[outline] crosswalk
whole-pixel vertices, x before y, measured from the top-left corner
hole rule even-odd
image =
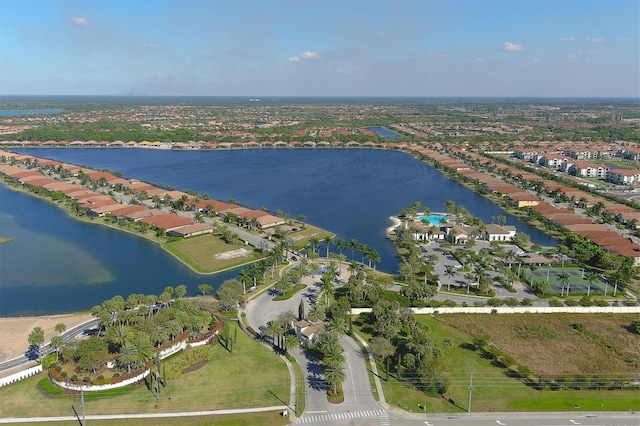
[[[365,410],[367,411],[346,412],[342,413],[322,414],[314,414],[308,415],[306,414],[295,423],[298,424],[314,424],[359,418],[372,418],[379,417],[381,426],[390,426],[389,416],[385,410]]]

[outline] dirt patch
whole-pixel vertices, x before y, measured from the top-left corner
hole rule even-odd
[[[61,315],[53,315],[34,317],[22,317],[0,318],[0,346],[0,361],[8,360],[23,354],[28,350],[28,336],[35,326],[39,326],[44,330],[45,338],[45,342],[49,342],[52,337],[58,334],[55,330],[55,325],[59,323],[65,323],[67,330],[94,317],[90,314],[65,314]]]
[[[246,257],[252,253],[249,249],[241,248],[239,249],[216,254],[213,256],[215,259],[222,260],[226,260],[230,259]]]

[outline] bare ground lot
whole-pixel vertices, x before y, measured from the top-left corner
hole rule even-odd
[[[475,337],[489,335],[489,341],[503,352],[512,356],[518,364],[528,366],[535,374],[552,376],[559,375],[629,373],[640,373],[640,335],[631,333],[627,328],[634,319],[638,319],[638,315],[607,314],[591,315],[586,314],[468,315],[442,315],[438,317],[440,321]],[[584,324],[583,331],[578,331],[574,325],[578,323]]]
[[[0,318],[0,351],[0,361],[5,361],[24,354],[28,348],[28,336],[35,326],[39,326],[44,330],[45,340],[47,343],[56,334],[55,325],[59,323],[65,324],[68,329],[89,320],[93,319],[93,315],[86,313],[80,314],[70,314],[54,315],[31,317],[20,317]]]

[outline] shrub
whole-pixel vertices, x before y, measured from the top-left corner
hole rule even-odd
[[[78,377],[75,373],[71,378],[72,381],[77,381],[78,379]]]
[[[492,298],[487,301],[487,305],[489,306],[493,306],[495,307],[504,305],[505,301],[501,299],[496,298]]]
[[[90,383],[91,382],[91,378],[87,376],[85,376],[82,381],[86,383]]]
[[[504,302],[507,306],[514,307],[519,305],[519,301],[515,298],[513,297],[509,297],[505,299]]]
[[[562,302],[558,299],[557,298],[553,298],[548,301],[550,307],[559,307],[563,306]]]
[[[573,328],[578,331],[582,332],[586,331],[586,327],[584,323],[580,322],[576,322],[576,323],[571,324],[572,328]]]
[[[590,307],[588,306],[593,306],[595,303],[591,298],[585,295],[585,296],[582,297],[579,302],[581,306]]]
[[[574,307],[579,305],[579,300],[575,299],[569,299],[565,300],[565,305],[569,307]]]
[[[104,375],[101,375],[97,376],[97,379],[102,380],[104,379]]]
[[[529,298],[523,298],[521,302],[521,305],[524,306],[532,306],[533,304],[533,300]]]
[[[56,354],[55,353],[51,353],[49,354],[48,354],[42,358],[42,365],[44,369],[46,369],[50,368],[55,365],[56,358]]]
[[[66,378],[68,375],[69,374],[65,371],[63,371],[62,373],[61,371],[61,376],[66,379]]]
[[[114,373],[112,377],[115,378],[120,376],[120,373],[116,372],[117,373]]]

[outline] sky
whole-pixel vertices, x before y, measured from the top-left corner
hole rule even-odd
[[[270,96],[563,97],[640,97],[640,2],[636,0],[0,0],[0,95],[177,95],[266,97]]]

